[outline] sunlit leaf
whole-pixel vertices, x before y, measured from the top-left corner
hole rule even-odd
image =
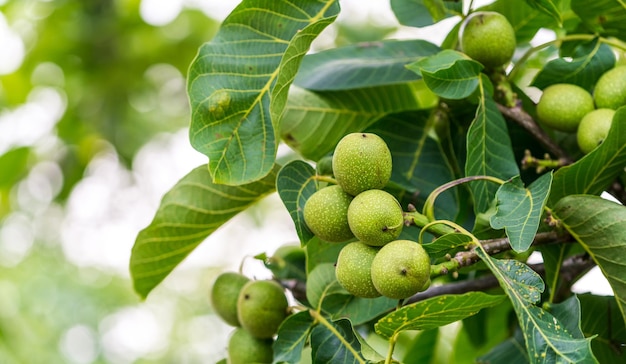
[[[432,107],[438,100],[421,80],[416,82],[343,91],[312,92],[296,87],[291,88],[288,103],[280,125],[280,136],[291,147],[296,150],[307,159],[318,160],[334,149],[338,141],[345,135],[352,132],[360,132],[386,115],[404,111],[422,109]]]
[[[527,188],[524,187],[523,183],[518,176],[513,179],[508,181],[499,188],[496,194],[497,202],[497,213],[490,218],[491,226],[495,229],[505,229],[512,248],[518,252],[526,251],[532,243],[538,228],[546,201],[550,190],[550,186],[552,179],[552,173],[547,173],[536,180]]]
[[[278,332],[277,337],[273,344],[274,358],[274,362],[278,362],[291,363],[295,364],[300,363],[303,349],[307,341],[314,324],[314,320],[308,311],[302,311],[287,317],[280,326]]]
[[[499,281],[500,285],[511,301],[519,322],[525,341],[529,360],[532,364],[555,363],[598,363],[591,350],[590,339],[582,339],[573,337],[559,320],[548,312],[536,306],[545,287],[541,277],[522,262],[514,260],[501,260],[492,258],[480,247],[475,250],[479,256]]]
[[[622,107],[615,113],[611,127],[607,136],[603,143],[588,154],[571,165],[559,169],[554,175],[548,206],[552,205],[565,196],[573,194],[586,194],[599,195],[623,172],[626,165],[626,107]]]
[[[392,337],[405,330],[428,330],[449,324],[475,314],[483,308],[490,307],[499,304],[506,297],[501,295],[499,296],[489,295],[482,292],[470,292],[462,295],[446,295],[435,297],[405,306],[387,315],[379,320],[375,325],[375,329],[378,334],[387,339]]]
[[[421,75],[425,83],[433,92],[442,97],[452,99],[461,99],[467,97],[473,93],[479,85],[480,73],[483,67],[481,64],[456,51],[446,49],[432,56],[423,58],[407,66],[411,70]]]
[[[261,178],[270,172],[274,163],[278,141],[277,124],[285,103],[289,86],[295,76],[299,64],[314,38],[335,19],[339,11],[339,3],[333,0],[301,2],[243,0],[223,22],[219,31],[212,40],[201,47],[197,56],[191,65],[188,77],[188,92],[192,110],[190,137],[192,146],[209,157],[209,169],[214,182],[234,185],[246,183]]]
[[[335,48],[305,56],[294,81],[295,85],[306,89],[318,91],[343,90],[386,85],[414,81],[419,78],[415,73],[408,70],[405,65],[415,61],[419,58],[432,55],[438,52],[440,48],[429,42],[422,40],[382,40],[384,41],[356,44]]]
[[[302,161],[294,161],[285,165],[278,174],[276,185],[277,191],[291,217],[294,222],[298,236],[302,245],[305,245],[315,236],[308,228],[304,220],[303,211],[306,201],[313,193],[317,191],[317,185],[314,179],[315,171],[313,167]]]
[[[261,180],[242,186],[232,186],[213,184],[206,165],[195,168],[178,182],[163,198],[156,214],[149,226],[143,229],[137,237],[130,257],[130,270],[135,290],[144,298],[190,253],[207,237],[231,218],[274,190],[274,183],[278,168]]]
[[[553,207],[553,215],[560,220],[563,226],[585,249],[600,268],[612,287],[617,299],[618,306],[623,317],[626,318],[626,256],[624,252],[626,248],[626,207],[622,205],[609,201],[597,196],[581,195],[571,195],[563,198]]]
[[[465,176],[480,175],[493,176],[505,180],[520,174],[515,157],[514,156],[506,122],[497,108],[496,104],[486,90],[481,87],[481,95],[474,119],[467,134],[467,152],[465,168]],[[469,184],[474,198],[476,213],[487,211],[499,185],[486,181],[476,181]],[[483,81],[485,86],[491,83]]]
[[[574,51],[573,60],[566,60],[563,58],[557,58],[547,63],[536,76],[532,83],[533,86],[543,89],[553,84],[562,83],[576,84],[587,90],[591,91],[596,82],[601,75],[613,67],[615,63],[615,56],[611,48],[607,44],[600,43],[598,39],[594,39],[593,41],[579,45]]]

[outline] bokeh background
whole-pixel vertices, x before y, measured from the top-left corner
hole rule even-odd
[[[192,149],[188,141],[189,110],[185,88],[185,73],[199,46],[214,35],[223,19],[239,1],[213,0],[0,0],[0,363],[213,363],[224,357],[229,328],[212,314],[207,294],[213,279],[222,271],[243,268],[244,273],[261,279],[270,275],[259,262],[249,257],[298,241],[291,220],[275,194],[229,222],[208,239],[143,302],[132,290],[128,269],[131,248],[138,232],[150,222],[164,192],[189,171],[207,160]],[[314,44],[313,51],[344,44],[388,38],[424,38],[439,44],[458,18],[419,31],[398,26],[386,0],[342,0],[342,15]],[[595,274],[591,278],[597,291],[609,292]],[[280,154],[291,153],[283,147]]]

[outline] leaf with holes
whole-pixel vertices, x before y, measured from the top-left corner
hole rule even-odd
[[[193,147],[209,157],[209,169],[214,182],[233,185],[243,184],[262,178],[270,172],[274,163],[278,141],[277,124],[287,99],[287,91],[296,73],[301,60],[315,37],[336,18],[339,11],[338,2],[334,0],[298,2],[288,0],[276,1],[243,0],[223,22],[219,31],[212,40],[201,47],[197,56],[191,65],[188,77],[188,93],[192,110],[192,119],[190,129],[190,139]]]
[[[389,314],[382,318],[376,323],[375,328],[376,332],[386,339],[390,339],[402,331],[411,330],[428,330],[449,324],[463,319],[478,313],[481,309],[494,306],[502,302],[505,296],[501,295],[497,296],[486,294],[482,292],[470,292],[462,295],[445,295],[431,298],[405,306]]]
[[[496,194],[497,204],[497,213],[490,218],[490,224],[495,229],[505,229],[512,248],[517,252],[524,252],[530,247],[536,234],[550,189],[550,185],[552,180],[552,174],[548,173],[543,175],[532,183],[528,188],[525,188],[519,176],[513,179],[508,181],[499,188]]]

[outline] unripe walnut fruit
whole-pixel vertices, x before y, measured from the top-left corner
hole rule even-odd
[[[391,176],[392,164],[392,160],[390,151],[383,139],[374,134],[368,133],[353,133],[347,135],[340,140],[335,149],[333,156],[332,163],[333,173],[339,185],[349,194],[355,196],[364,191],[372,189],[381,189],[386,185]]]
[[[228,364],[273,363],[273,347],[272,349],[273,339],[257,339],[244,329],[238,328],[231,335],[228,345]]]
[[[626,104],[626,65],[616,67],[604,73],[599,79],[594,90],[594,99],[597,108],[603,108],[616,109]]]
[[[400,234],[404,224],[403,211],[397,199],[392,195],[382,190],[369,190],[363,192],[356,196],[350,204],[347,215],[349,226],[354,235],[363,243],[374,246],[382,246],[391,241],[396,239]]]
[[[244,285],[250,281],[248,278],[238,273],[232,272],[226,272],[219,275],[211,288],[210,297],[212,305],[217,314],[227,323],[232,326],[240,326],[237,315],[237,303],[240,291]]]
[[[288,303],[282,287],[277,282],[268,280],[249,281],[241,290],[238,300],[238,318],[241,326],[249,332],[253,336],[259,338],[270,338],[275,335],[280,325],[287,315]]]
[[[376,290],[384,296],[395,299],[403,299],[411,296],[418,292],[426,289],[430,283],[430,260],[428,255],[421,245],[415,242],[407,240],[396,240],[384,246],[377,254],[372,262],[371,271],[371,277]]]
[[[570,84],[555,84],[548,87],[544,90],[536,109],[539,120],[549,127],[556,130],[567,132],[575,132],[583,117],[594,109],[594,104],[592,96],[584,89],[576,85]]]
[[[372,283],[371,274],[371,264],[378,251],[378,249],[360,242],[353,242],[345,246],[340,252],[336,265],[336,277],[341,286],[354,296],[368,298],[373,298],[381,296]]]
[[[323,240],[330,242],[342,242],[353,238],[354,236],[349,227],[347,216],[348,208],[353,198],[349,195],[338,185],[333,185],[317,191],[308,198],[303,209],[303,214],[305,222],[309,229],[318,237]]]
[[[487,68],[495,68],[508,63],[511,59],[515,51],[516,45],[515,31],[507,19],[501,13],[486,11],[479,11],[472,14],[465,19],[461,27],[459,36],[461,49],[468,56],[484,65]]]
[[[597,147],[607,136],[612,123],[612,120],[616,110],[608,109],[596,109],[584,116],[577,130],[577,141],[581,151],[587,154]]]

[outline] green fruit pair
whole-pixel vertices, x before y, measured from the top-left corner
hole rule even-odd
[[[430,283],[430,260],[428,255],[421,245],[415,242],[407,240],[396,240],[386,245],[379,250],[375,248],[359,242],[351,243],[342,249],[339,255],[336,268],[336,276],[339,283],[350,293],[358,297],[373,298],[381,295],[395,299],[404,299],[426,289]]]
[[[510,62],[514,53],[516,46],[515,32],[513,28],[506,18],[502,14],[495,12],[482,11],[473,13],[464,20],[459,31],[459,37],[461,49],[466,55],[479,62],[489,69],[493,69],[504,65]]]

